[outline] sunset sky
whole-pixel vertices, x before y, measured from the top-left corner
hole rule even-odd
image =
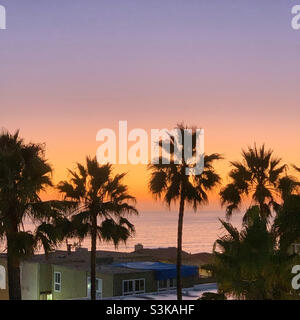
[[[300,136],[300,31],[294,31],[291,27],[291,8],[298,1],[278,0],[225,1],[217,0],[102,0],[53,0],[49,1],[27,0],[0,0],[7,10],[7,30],[0,30],[0,126],[12,132],[19,128],[26,141],[46,142],[47,157],[53,166],[55,183],[67,177],[66,168],[73,168],[75,163],[83,161],[86,155],[95,155],[97,149],[96,132],[103,128],[117,129],[119,120],[127,120],[129,129],[142,128],[150,132],[151,128],[173,128],[175,124],[182,121],[205,129],[205,149],[207,153],[217,152],[223,154],[226,159],[215,166],[227,183],[226,174],[229,170],[229,161],[239,159],[242,148],[255,142],[259,144],[264,142],[288,163],[300,164],[299,140]],[[138,207],[142,210],[160,210],[159,204],[154,204],[147,188],[148,175],[144,166],[118,166],[116,170],[128,172],[127,182],[131,192],[138,200]],[[219,200],[213,195],[210,209],[220,209]]]

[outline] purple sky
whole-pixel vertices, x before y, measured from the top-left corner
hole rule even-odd
[[[294,144],[299,142],[299,118],[300,32],[291,29],[292,7],[298,1],[278,0],[249,0],[245,1],[219,0],[112,0],[0,0],[7,10],[7,30],[0,32],[0,104],[1,118],[0,125],[12,131],[18,128],[27,139],[46,142],[50,158],[57,171],[57,179],[62,177],[65,169],[88,154],[95,152],[97,145],[95,141],[96,132],[103,127],[116,127],[118,120],[128,120],[130,127],[157,128],[172,127],[179,121],[204,127],[206,131],[206,147],[208,151],[224,153],[227,161],[232,160],[239,156],[240,149],[254,142],[266,142],[288,161],[300,164],[300,153]],[[228,163],[223,161],[221,172],[228,172]],[[136,182],[137,190],[142,187]]]

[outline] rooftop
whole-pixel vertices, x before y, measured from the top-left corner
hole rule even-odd
[[[96,253],[97,272],[102,273],[108,273],[112,274],[145,272],[139,268],[126,268],[119,264],[133,262],[156,262],[158,261],[166,263],[176,263],[176,254],[177,250],[174,246],[169,248],[146,249],[144,248],[130,253],[126,252],[110,251],[98,250]],[[47,257],[45,254],[36,254],[26,260],[29,262],[35,262],[45,264],[59,265],[82,270],[90,271],[90,251],[86,248],[78,248],[75,250],[70,251],[62,250],[57,250],[49,253]],[[211,260],[212,255],[208,253],[189,254],[189,253],[183,251],[183,264],[199,266],[199,265],[207,263]],[[6,253],[0,253],[0,258],[6,257]]]
[[[76,269],[90,271],[90,251],[81,250],[70,253],[63,251],[59,250],[51,253],[47,256],[44,254],[39,254],[33,256],[26,261],[31,262],[35,262],[44,264],[48,264],[59,265]],[[98,261],[96,268],[97,272],[102,273],[116,274],[127,273],[131,273],[144,272],[145,270],[128,269],[123,267],[113,266],[104,261],[105,258],[117,257],[119,253],[107,251],[97,251],[96,255],[97,259],[103,259],[103,263]]]

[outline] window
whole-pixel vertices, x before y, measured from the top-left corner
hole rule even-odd
[[[123,280],[123,295],[129,295],[143,293],[145,292],[145,279],[135,279],[133,280]]]
[[[141,293],[145,292],[145,283],[144,279],[138,279],[140,280],[135,280],[135,293]]]
[[[162,291],[169,290],[176,288],[176,280],[177,279],[174,278],[170,279],[158,280],[158,291]]]
[[[177,287],[177,283],[175,278],[173,279],[169,279],[169,288],[171,289],[172,288],[176,288]]]
[[[123,293],[124,295],[127,294],[133,294],[133,281],[131,280],[128,280],[124,281],[123,287],[124,287]]]
[[[46,299],[47,300],[52,300],[53,298],[52,299],[52,294],[47,294]]]
[[[59,272],[54,272],[54,291],[57,292],[61,292],[61,273]]]

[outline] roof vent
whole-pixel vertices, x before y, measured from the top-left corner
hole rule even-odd
[[[135,252],[138,252],[143,250],[143,245],[140,243],[139,243],[135,245]]]

